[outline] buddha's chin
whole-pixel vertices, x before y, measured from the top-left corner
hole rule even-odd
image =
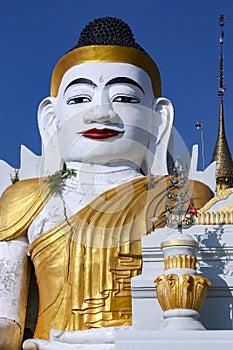
[[[65,159],[65,163],[77,163],[99,165],[113,165],[111,166],[121,165],[122,163],[127,164],[127,163],[132,164],[130,163],[134,164],[135,163],[136,166],[140,167],[140,163],[139,165],[137,161],[136,164],[135,161],[124,158],[115,158],[115,159],[99,157],[100,158],[94,157],[96,158],[75,159],[74,157],[70,157],[70,158]]]
[[[131,157],[126,154],[121,156],[116,154],[109,155],[109,151],[107,154],[97,154],[99,153],[85,155],[81,156],[80,154],[77,158],[77,156],[71,154],[66,156],[67,157],[63,160],[67,163],[68,162],[74,162],[86,164],[108,165],[112,165],[115,166],[119,164],[126,163],[132,164],[130,163],[132,163],[139,167],[141,166],[142,160],[135,157]]]
[[[93,164],[115,164],[124,162],[125,163],[133,163],[140,166],[145,158],[146,158],[147,148],[146,146],[134,140],[127,139],[115,137],[112,138],[110,142],[106,140],[99,141],[83,137],[78,139],[74,143],[70,145],[66,152],[63,151],[63,157],[62,157],[65,162],[75,162]]]

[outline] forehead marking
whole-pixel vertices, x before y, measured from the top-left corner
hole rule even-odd
[[[104,79],[102,74],[99,78],[99,82],[104,82]]]

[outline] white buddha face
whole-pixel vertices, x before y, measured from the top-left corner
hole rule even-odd
[[[155,142],[158,134],[158,130],[162,122],[160,105],[159,112],[155,110],[155,99],[150,78],[146,72],[140,68],[131,64],[117,63],[94,62],[80,64],[69,69],[62,78],[57,97],[45,99],[39,109],[39,125],[44,145],[51,143],[48,139],[56,135],[62,159],[66,162],[76,162],[96,164],[112,164],[132,162],[138,167],[145,160],[150,142],[153,137]]]
[[[54,106],[54,111],[57,122],[58,139],[63,161],[75,161],[101,164],[132,161],[140,166],[144,158],[149,142],[153,116],[152,109],[154,98],[152,86],[149,76],[141,69],[133,65],[120,63],[104,63],[86,63],[71,68],[63,77]]]

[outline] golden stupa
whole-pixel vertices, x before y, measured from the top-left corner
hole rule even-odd
[[[223,43],[224,32],[223,29],[225,17],[222,13],[219,18],[219,24],[221,28],[220,43],[220,55],[219,78],[219,85],[218,89],[219,103],[219,119],[218,134],[215,147],[212,158],[212,162],[216,160],[216,193],[219,194],[223,193],[227,189],[233,187],[233,165],[231,153],[228,144],[225,132],[224,119],[224,108],[223,101],[224,93],[226,89],[224,86],[224,66]]]

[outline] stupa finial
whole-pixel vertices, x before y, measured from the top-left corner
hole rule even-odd
[[[216,190],[217,194],[221,194],[225,189],[232,187],[233,183],[233,164],[231,155],[227,141],[225,132],[224,121],[224,117],[223,98],[225,90],[226,90],[224,80],[224,61],[223,46],[224,30],[225,18],[224,14],[220,14],[219,19],[219,25],[221,30],[219,42],[220,44],[219,69],[219,82],[218,86],[219,106],[219,119],[218,134],[216,143],[212,159],[212,161],[216,161]]]
[[[218,92],[220,99],[222,98],[226,89],[224,86],[224,62],[223,47],[224,29],[225,18],[224,14],[220,14],[219,19],[219,25],[221,29],[220,37],[219,41],[220,45],[220,54],[219,73],[219,85]]]

